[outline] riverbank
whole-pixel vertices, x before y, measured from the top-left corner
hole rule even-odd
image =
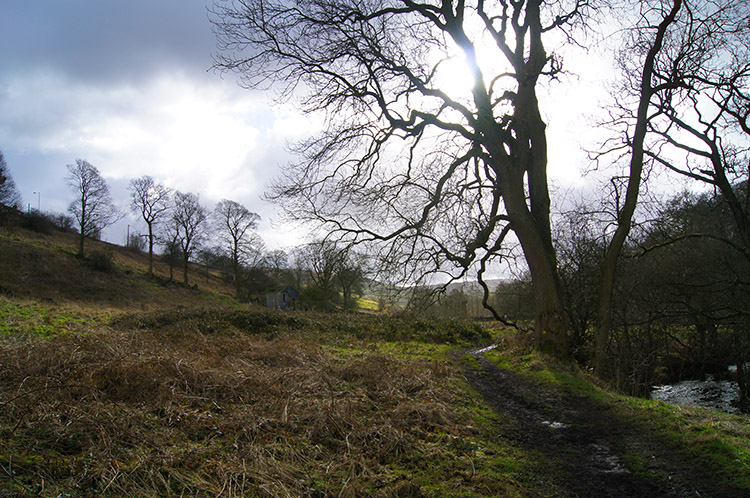
[[[672,497],[702,496],[719,497],[744,497],[750,495],[750,426],[748,417],[617,395],[596,385],[595,380],[571,366],[557,363],[520,346],[510,346],[464,355],[460,360],[471,383],[506,422],[506,432],[515,443],[542,453],[547,475],[557,483],[559,496],[594,497],[634,497],[649,496]]]

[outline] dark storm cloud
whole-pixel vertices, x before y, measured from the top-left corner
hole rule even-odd
[[[136,81],[160,71],[184,70],[194,76],[207,71],[211,65],[215,42],[208,19],[206,7],[210,2],[178,0],[68,0],[48,1],[26,0],[4,0],[0,12],[0,73],[22,73],[42,68],[63,73],[67,78],[94,83]]]

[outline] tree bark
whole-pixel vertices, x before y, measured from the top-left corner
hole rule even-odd
[[[81,219],[79,225],[79,237],[78,252],[77,256],[82,259],[85,255],[84,248],[86,234],[86,230],[85,230],[87,218],[86,205],[85,199],[82,199],[81,204],[81,213],[80,215]]]
[[[569,358],[568,327],[565,319],[561,287],[557,271],[555,254],[550,241],[545,241],[534,225],[527,222],[522,224],[516,222],[516,232],[522,247],[531,275],[534,294],[535,314],[535,345],[540,351],[562,359]]]
[[[77,256],[82,259],[85,255],[84,250],[84,248],[85,235],[82,229],[79,235],[78,253]]]
[[[569,355],[568,327],[565,319],[561,286],[557,270],[556,256],[548,224],[532,214],[527,203],[523,183],[523,173],[506,172],[502,186],[506,208],[514,231],[521,245],[531,276],[534,294],[535,314],[535,346],[543,352],[565,360]]]
[[[239,255],[239,249],[237,241],[235,240],[232,253],[232,267],[235,289],[235,297],[239,299],[241,294],[240,270]]]
[[[149,266],[148,275],[153,277],[153,239],[154,241],[152,224],[150,222],[148,225],[149,249]]]

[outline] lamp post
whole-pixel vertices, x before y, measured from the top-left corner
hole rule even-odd
[[[38,198],[38,207],[37,209],[40,213],[41,211],[40,207],[41,199],[41,192],[39,191],[34,191],[33,194],[36,194]]]

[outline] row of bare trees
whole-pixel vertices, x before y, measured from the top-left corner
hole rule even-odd
[[[165,248],[170,264],[170,280],[174,264],[179,256],[183,266],[183,284],[189,285],[189,264],[199,246],[208,238],[215,235],[232,264],[232,275],[238,295],[240,290],[240,269],[253,255],[263,252],[263,243],[256,231],[260,217],[236,201],[222,199],[211,213],[201,204],[198,195],[172,190],[157,182],[153,177],[147,175],[130,181],[130,207],[133,212],[139,214],[146,227],[145,237],[148,249],[149,264],[148,275],[154,275],[154,246],[160,244]],[[79,236],[78,257],[85,256],[85,239],[98,235],[103,229],[121,219],[124,215],[113,202],[109,186],[96,167],[84,160],[78,158],[75,164],[68,165],[69,175],[65,178],[76,196],[67,209],[75,219]]]
[[[256,231],[260,216],[236,201],[221,199],[210,214],[200,202],[199,195],[174,191],[156,182],[154,178],[148,175],[130,181],[131,209],[140,214],[147,228],[149,263],[149,275],[153,274],[153,252],[155,241],[160,240],[165,247],[170,263],[170,279],[172,266],[177,255],[181,255],[183,266],[183,283],[187,286],[189,262],[199,246],[212,234],[219,239],[221,250],[231,261],[232,278],[237,296],[241,291],[241,269],[251,261],[257,262],[263,250],[263,243]]]
[[[239,280],[239,265],[248,251],[263,246],[256,232],[259,216],[235,201],[223,200],[217,204],[213,213],[213,228],[208,225],[208,213],[196,194],[174,191],[156,182],[153,177],[147,175],[130,181],[130,206],[132,211],[139,214],[145,224],[149,261],[148,275],[153,275],[155,244],[160,243],[164,246],[170,258],[170,279],[176,256],[180,255],[183,265],[183,283],[187,285],[189,281],[189,262],[199,244],[208,236],[210,229],[226,244],[226,250],[233,262],[235,282]],[[121,219],[124,215],[113,202],[109,186],[96,167],[84,160],[78,158],[75,164],[68,165],[69,175],[65,178],[76,196],[67,209],[76,221],[79,237],[78,255],[82,258],[85,254],[85,240],[99,234],[103,229]]]
[[[172,190],[157,182],[153,177],[147,175],[132,180],[129,185],[131,210],[139,214],[145,225],[149,260],[148,275],[154,275],[154,246],[161,243],[170,266],[170,280],[175,263],[182,261],[183,285],[189,285],[189,263],[201,247],[213,242],[219,245],[205,250],[209,253],[228,260],[236,295],[243,298],[243,277],[248,269],[263,272],[262,268],[270,265],[263,243],[257,232],[260,216],[236,201],[222,199],[210,213],[201,203],[198,195]],[[316,241],[296,248],[291,252],[295,261],[296,283],[299,289],[306,288],[310,303],[323,309],[329,309],[341,294],[345,310],[353,307],[355,294],[361,294],[364,275],[362,260],[355,253],[330,241]],[[69,182],[80,195],[70,209],[82,227],[81,248],[84,239],[119,218],[119,212],[111,202],[108,186],[95,168],[85,161],[79,159],[75,165],[69,166],[71,177],[78,179],[77,183]],[[281,270],[287,270],[286,254],[280,255],[276,252],[277,274]]]
[[[257,230],[260,216],[236,201],[222,199],[210,212],[200,203],[199,195],[172,190],[148,175],[131,180],[129,186],[131,211],[139,215],[145,227],[144,234],[131,234],[127,244],[148,251],[148,276],[154,276],[155,251],[160,247],[170,267],[170,280],[174,279],[173,270],[178,263],[182,263],[183,283],[189,284],[189,262],[196,259],[228,271],[237,297],[248,298],[248,292],[262,292],[284,283],[296,285],[304,294],[310,306],[328,310],[338,307],[351,310],[355,304],[355,297],[362,294],[367,272],[364,256],[330,240],[319,240],[296,246],[287,253],[281,250],[267,252]],[[87,161],[80,159],[67,166],[69,173],[66,179],[76,197],[68,209],[73,219],[52,223],[59,228],[71,229],[75,226],[78,236],[78,257],[85,257],[86,239],[98,238],[103,229],[121,219],[124,214],[114,205],[109,186],[96,167]],[[21,198],[3,156],[0,151],[0,204],[4,210],[20,210]],[[47,215],[57,221],[64,215]]]

